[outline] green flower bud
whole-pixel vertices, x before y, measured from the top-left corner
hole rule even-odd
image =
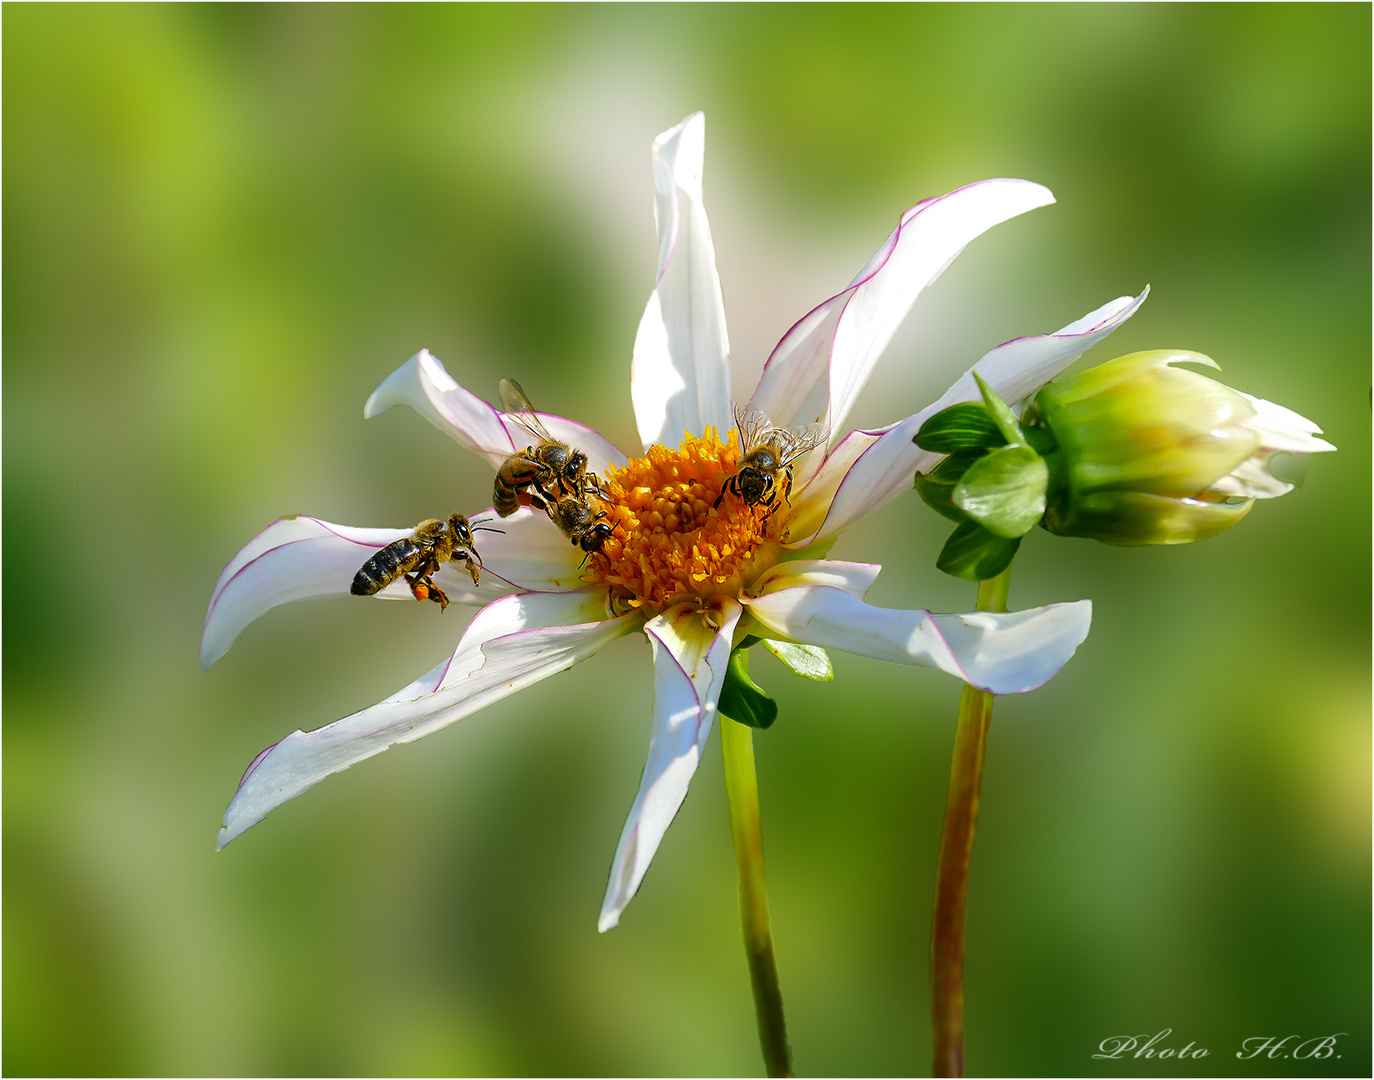
[[[1042,388],[1022,419],[1029,428],[1044,428],[1057,448],[1045,455],[1051,478],[1042,525],[1051,532],[1127,545],[1188,543],[1216,534],[1247,516],[1255,498],[1276,498],[1292,488],[1269,473],[1267,462],[1274,452],[1309,453],[1336,449],[1313,434],[1321,430],[1291,410],[1229,388],[1203,375],[1170,366],[1182,362],[1218,367],[1210,358],[1198,353],[1163,350],[1130,354]]]

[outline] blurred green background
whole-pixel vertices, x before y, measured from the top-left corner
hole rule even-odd
[[[195,659],[205,605],[219,571],[245,541],[285,512],[389,527],[488,504],[491,472],[406,409],[363,423],[360,407],[378,381],[424,345],[479,394],[516,375],[542,408],[580,418],[632,448],[628,356],[655,267],[649,141],[698,107],[708,114],[707,192],[741,395],[792,320],[849,281],[910,204],[984,176],[1022,176],[1048,184],[1060,200],[979,238],[917,305],[852,419],[873,426],[913,413],[994,344],[1055,329],[1113,297],[1154,286],[1144,309],[1089,359],[1166,346],[1210,353],[1232,384],[1313,417],[1342,452],[1312,461],[1306,485],[1220,537],[1186,549],[1120,550],[1032,534],[1016,564],[1012,606],[1092,597],[1093,635],[1056,681],[996,707],[971,887],[967,995],[968,1071],[984,1075],[1180,1075],[1178,1062],[1093,1060],[1103,1038],[1164,1030],[1212,1050],[1193,1075],[1369,1075],[1370,9],[1364,5],[1276,5],[566,6],[8,6],[4,8],[4,1071],[8,1074],[748,1074],[759,1070],[717,742],[620,929],[598,936],[595,915],[647,744],[651,665],[641,636],[426,740],[328,780],[216,856],[214,833],[243,767],[266,744],[381,700],[452,649],[468,613],[335,600],[272,611],[207,675]],[[927,931],[958,685],[944,676],[839,655],[834,684],[802,684],[760,655],[754,674],[782,703],[780,722],[756,738],[777,948],[797,1069],[807,1075],[912,1075],[928,1069]],[[843,538],[834,555],[886,564],[870,600],[892,606],[968,610],[974,590],[932,568],[948,527],[910,496]],[[1237,1061],[1243,1038],[1344,1033],[1331,1061]]]

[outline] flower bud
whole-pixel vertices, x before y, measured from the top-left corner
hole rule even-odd
[[[1182,362],[1218,367],[1203,354],[1170,350],[1133,353],[1043,387],[1023,416],[1023,424],[1048,431],[1056,447],[1044,456],[1051,472],[1043,526],[1051,532],[1127,545],[1188,543],[1216,534],[1246,517],[1256,498],[1275,498],[1293,487],[1270,474],[1267,462],[1274,452],[1309,453],[1336,449],[1313,435],[1321,429],[1292,411],[1232,389],[1201,374],[1170,366]]]

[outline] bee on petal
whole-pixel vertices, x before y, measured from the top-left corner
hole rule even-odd
[[[500,393],[505,410],[535,438],[535,443],[509,456],[499,468],[494,482],[493,507],[502,518],[512,515],[519,507],[519,495],[528,490],[538,503],[547,509],[563,496],[583,497],[587,494],[600,494],[601,486],[595,475],[587,473],[588,458],[586,454],[554,438],[541,422],[519,384],[510,378],[500,381]]]
[[[606,539],[611,536],[614,527],[603,520],[609,515],[606,510],[595,511],[585,499],[574,495],[567,495],[545,503],[543,507],[551,520],[570,540],[573,545],[579,546],[588,554],[600,550]]]
[[[740,439],[741,452],[736,473],[728,479],[713,505],[718,507],[728,490],[748,506],[772,506],[780,489],[786,501],[792,482],[792,464],[804,455],[827,441],[828,433],[823,425],[810,425],[792,430],[776,427],[764,413],[751,407],[736,405],[734,412]]]
[[[428,519],[418,524],[411,536],[395,540],[378,551],[355,573],[350,592],[355,595],[373,595],[403,576],[416,600],[433,600],[443,609],[448,605],[448,597],[431,579],[444,562],[450,561],[466,567],[475,586],[479,583],[482,562],[473,541],[474,525],[464,515],[455,513],[448,520]]]

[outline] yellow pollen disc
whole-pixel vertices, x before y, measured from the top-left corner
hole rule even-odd
[[[771,507],[746,505],[735,493],[727,492],[717,508],[713,505],[735,470],[740,454],[736,431],[723,444],[714,428],[708,427],[703,438],[687,434],[677,450],[654,444],[644,458],[632,459],[623,468],[609,467],[605,481],[607,519],[615,529],[588,563],[591,581],[606,585],[623,604],[661,612],[674,604],[722,595],[736,596],[783,555],[779,537],[785,527],[786,505],[781,497]]]

